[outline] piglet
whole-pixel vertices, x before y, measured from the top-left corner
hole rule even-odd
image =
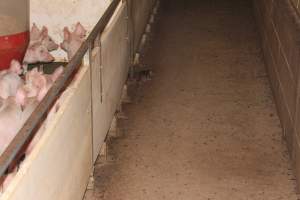
[[[24,81],[20,78],[19,74],[23,73],[22,72],[21,66],[19,62],[14,60],[11,63],[10,68],[7,70],[1,71],[0,76],[0,97],[4,99],[6,99],[10,96],[15,96],[19,87],[21,87],[24,83]]]
[[[38,79],[35,81],[39,81],[42,86],[36,99],[39,103],[42,100],[55,81],[56,81],[63,72],[63,67],[61,66],[55,70],[53,74],[49,75],[44,75],[40,74],[41,77],[37,78],[38,77],[34,77]],[[26,155],[29,155],[32,151],[34,147],[40,139],[42,135],[42,131],[38,132],[30,143],[26,150]],[[53,113],[53,108],[51,111],[48,115],[52,113]],[[41,129],[45,128],[45,126],[44,124],[41,128]],[[28,107],[25,108],[29,109]],[[36,71],[35,72],[36,74]],[[56,105],[55,106],[56,108]]]
[[[55,70],[53,74],[50,75],[46,74],[42,76],[45,79],[41,80],[41,86],[42,86],[37,97],[37,100],[40,101],[45,97],[47,93],[54,83],[59,77],[63,72],[64,70],[65,69],[61,66]]]
[[[10,72],[13,73],[20,75],[22,74],[23,70],[22,71],[23,66],[16,60],[12,60],[10,64],[10,67],[9,68],[5,70],[1,70],[0,72],[0,76],[4,75],[5,74]]]
[[[25,77],[26,83],[23,87],[24,91],[26,91],[28,97],[37,97],[37,100],[40,101],[42,100],[52,86],[53,84],[63,72],[64,69],[63,69],[62,65],[55,70],[53,74],[45,74],[37,69],[38,68],[35,68],[28,72]]]
[[[37,42],[28,47],[28,48],[25,55],[24,60],[23,59],[24,64],[29,64],[41,62],[50,62],[54,61],[54,57],[50,54],[48,50],[41,42]]]
[[[44,85],[44,80],[41,78],[42,74],[42,72],[39,72],[37,68],[35,68],[29,71],[25,74],[25,84],[21,87],[24,92],[25,90],[27,97],[31,98],[32,97],[37,97],[40,90],[41,90],[42,86],[43,83]]]
[[[30,33],[30,41],[29,46],[31,46],[36,43],[39,42],[44,46],[46,47],[48,51],[53,51],[57,49],[58,49],[59,45],[49,36],[48,32],[48,28],[44,26],[42,28],[42,30],[41,30],[37,27],[35,23],[34,22]]]
[[[30,116],[38,105],[39,101],[35,97],[29,98],[24,90],[20,88],[17,93],[15,97],[10,97],[6,100],[0,99],[0,136],[1,134],[0,141],[0,155],[2,154],[13,139],[21,129]]]
[[[60,45],[60,46],[63,50],[67,52],[68,56],[68,60],[70,60],[75,54],[80,47],[82,43],[83,43],[85,39],[86,33],[87,32],[82,25],[78,22],[75,27],[75,29],[72,33],[68,28],[69,27],[65,27],[63,31],[64,33],[64,40]]]
[[[18,91],[15,97],[10,97],[6,99],[1,99],[0,97],[0,136],[1,134],[0,141],[0,155],[1,155],[21,128],[25,121],[25,117],[23,113],[23,106],[25,106],[26,100],[26,95],[22,90],[18,90]]]

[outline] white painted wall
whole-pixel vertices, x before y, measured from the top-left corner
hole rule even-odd
[[[30,17],[31,25],[34,21],[40,28],[42,25],[46,25],[49,29],[49,31],[54,40],[59,43],[63,41],[63,31],[64,26],[73,26],[79,21],[86,27],[88,31],[91,31],[100,18],[111,1],[112,0],[30,0]],[[53,53],[57,60],[62,60],[67,56],[61,49]]]

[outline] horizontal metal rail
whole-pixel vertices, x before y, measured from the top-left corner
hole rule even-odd
[[[54,84],[48,92],[44,99],[40,103],[36,108],[24,125],[3,153],[0,158],[0,177],[3,176],[7,169],[17,156],[23,146],[27,143],[29,139],[33,137],[34,131],[38,126],[42,122],[43,118],[51,108],[57,97],[64,88],[72,74],[80,67],[84,56],[99,34],[101,34],[109,22],[121,0],[113,0],[112,2],[94,28],[86,40],[81,46],[75,55],[70,61],[66,67],[63,73]]]

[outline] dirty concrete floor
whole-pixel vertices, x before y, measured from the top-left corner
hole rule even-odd
[[[155,75],[152,81],[144,83],[136,92],[133,104],[125,106],[129,121],[122,122],[125,135],[113,141],[109,149],[110,159],[105,165],[100,164],[96,165],[95,178],[95,191],[89,193],[90,199],[113,200],[164,200],[296,200],[295,182],[291,170],[291,166],[284,142],[281,138],[282,133],[264,66],[258,35],[251,7],[251,0],[232,0],[228,1],[218,0],[164,0],[157,30],[152,40],[151,47],[144,60],[145,64],[153,67]]]

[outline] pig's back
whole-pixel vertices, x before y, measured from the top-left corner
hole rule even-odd
[[[0,153],[1,155],[18,132],[22,127],[22,112],[20,108],[16,105],[13,105],[7,104],[2,106],[0,109]]]

